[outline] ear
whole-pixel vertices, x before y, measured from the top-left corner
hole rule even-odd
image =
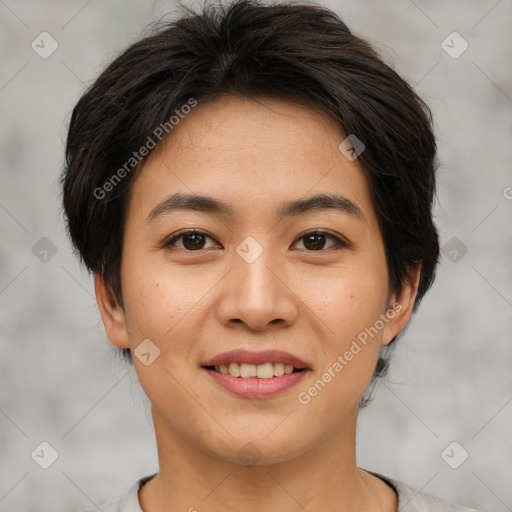
[[[119,348],[130,348],[126,327],[125,313],[118,303],[109,287],[101,275],[95,273],[94,281],[96,298],[98,306],[106,332],[108,338],[112,344]]]
[[[383,329],[382,344],[387,345],[405,328],[412,314],[417,294],[420,275],[420,264],[416,267],[409,270],[409,276],[410,282],[404,281],[401,290],[397,293],[392,294],[388,305],[388,309],[384,315],[387,320]]]

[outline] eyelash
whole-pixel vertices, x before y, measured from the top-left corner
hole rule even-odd
[[[309,252],[325,252],[331,249],[338,249],[351,247],[349,243],[335,235],[327,231],[315,229],[302,234],[293,244],[311,235],[323,235],[335,243],[335,246],[327,249],[312,250],[304,249],[299,249]],[[162,247],[170,249],[174,242],[189,235],[203,235],[213,240],[213,237],[202,231],[194,229],[189,229],[176,233],[169,239],[163,242]],[[206,249],[191,250],[178,248],[187,252],[199,252]]]

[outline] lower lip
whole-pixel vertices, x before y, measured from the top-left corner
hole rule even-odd
[[[236,395],[247,398],[265,398],[274,396],[298,384],[309,370],[305,370],[267,379],[235,377],[212,370],[203,368],[219,386]]]

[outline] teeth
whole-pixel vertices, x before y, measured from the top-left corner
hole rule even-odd
[[[294,367],[291,365],[285,365],[282,363],[265,363],[260,365],[241,363],[231,363],[228,365],[215,365],[215,371],[235,377],[268,379],[274,377],[278,377],[287,374],[292,374]]]
[[[280,376],[284,375],[284,365],[281,363],[276,363],[272,366],[274,366],[274,375],[276,376]]]
[[[237,363],[230,363],[229,367],[229,371],[228,373],[232,376],[239,377],[241,374],[240,365]]]
[[[274,371],[273,364],[271,363],[267,363],[260,365],[256,366],[256,369],[257,377],[261,379],[265,379],[272,378],[274,375]]]
[[[256,365],[244,363],[240,364],[240,376],[244,378],[253,378],[257,376],[257,369]]]

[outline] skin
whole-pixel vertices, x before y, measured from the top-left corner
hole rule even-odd
[[[384,248],[366,177],[357,160],[349,161],[337,148],[346,135],[325,116],[295,104],[278,100],[227,97],[199,105],[176,126],[167,141],[152,154],[133,185],[128,204],[121,270],[124,308],[120,308],[99,274],[95,278],[96,296],[108,338],[116,347],[135,349],[144,339],[150,339],[162,352],[148,367],[133,357],[138,378],[151,403],[160,463],[160,473],[139,490],[139,501],[144,512],[197,511],[291,512],[307,510],[381,511],[396,512],[398,499],[392,487],[356,466],[355,441],[358,404],[371,379],[381,346],[389,343],[406,325],[412,312],[420,270],[411,271],[411,285],[405,284],[398,293],[390,293]],[[217,386],[200,366],[209,358],[236,347],[250,350],[281,349],[300,357],[313,368],[298,385],[270,399],[240,398]],[[308,389],[349,347],[358,334],[373,324],[395,303],[395,316],[306,406],[298,402],[297,393]],[[146,221],[151,210],[167,196],[178,192],[208,195],[234,206],[233,218],[191,210],[174,211]],[[316,210],[276,220],[276,205],[317,193],[339,193],[358,205],[365,219],[332,209]],[[174,233],[192,227],[207,233],[202,250],[188,250],[191,239],[178,239],[172,247],[161,246]],[[312,250],[303,236],[317,227],[349,241],[349,247],[339,247],[327,237],[321,250]],[[248,235],[254,238],[264,251],[253,263],[247,263],[235,250]],[[245,465],[236,454],[248,442],[256,446],[261,456],[255,465]]]

